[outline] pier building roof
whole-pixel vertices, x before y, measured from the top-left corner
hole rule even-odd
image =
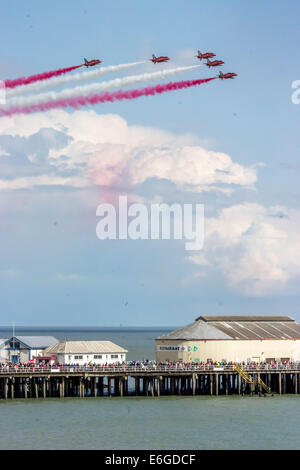
[[[282,339],[300,339],[300,324],[296,323],[295,320],[287,316],[200,316],[192,323],[184,327],[159,337],[158,340],[213,340],[232,339],[239,340],[254,339],[258,340],[267,339],[271,339],[275,340]]]
[[[48,347],[58,342],[58,339],[52,336],[17,336],[13,338],[12,337],[10,341],[14,340],[19,341],[27,346],[32,349],[43,349]]]
[[[79,354],[108,353],[120,352],[124,353],[129,351],[115,344],[110,341],[63,341],[55,344],[49,347],[44,351],[44,355],[59,354]]]

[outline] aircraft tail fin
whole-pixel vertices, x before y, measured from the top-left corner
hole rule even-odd
[[[84,59],[85,64],[89,63],[88,62],[86,58],[84,58]]]

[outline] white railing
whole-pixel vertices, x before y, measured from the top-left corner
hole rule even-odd
[[[16,366],[4,366],[0,367],[0,374],[44,374],[59,373],[63,374],[90,373],[125,373],[129,375],[134,372],[145,373],[166,372],[175,374],[178,373],[209,372],[230,372],[230,371],[234,372],[234,365],[196,365],[184,366],[169,364],[164,365],[153,365],[149,366],[135,365],[101,366],[62,366],[44,367],[34,366],[30,367]],[[248,372],[266,373],[266,372],[286,370],[300,370],[300,363],[291,363],[289,364],[278,364],[274,366],[268,364],[258,365],[242,365],[243,369]]]

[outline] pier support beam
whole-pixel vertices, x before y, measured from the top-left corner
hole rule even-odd
[[[103,377],[99,377],[98,380],[98,395],[103,396],[104,396],[104,379]]]
[[[79,382],[79,389],[80,387],[79,393],[81,398],[84,397],[84,386],[83,377],[80,377]]]
[[[4,390],[5,400],[7,400],[8,396],[8,379],[5,379]]]
[[[154,397],[154,389],[153,378],[150,379],[150,384],[151,396]]]
[[[171,394],[174,395],[175,391],[175,378],[173,377],[170,378],[171,384]]]
[[[210,396],[214,395],[213,394],[213,374],[210,374],[209,379],[210,392]]]
[[[283,394],[286,394],[286,384],[287,374],[285,373],[283,373]]]
[[[138,396],[139,394],[139,377],[135,377],[135,395]]]
[[[157,395],[159,398],[160,394],[160,387],[161,377],[158,377],[157,380]]]
[[[237,376],[237,390],[239,396],[241,392],[241,378],[239,374]]]

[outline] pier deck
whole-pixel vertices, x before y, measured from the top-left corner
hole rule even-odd
[[[300,364],[286,368],[245,368],[254,383],[245,383],[239,374],[230,366],[219,367],[207,366],[186,368],[154,367],[150,368],[130,367],[74,367],[52,368],[4,368],[0,370],[0,399],[28,398],[73,397],[138,396],[187,395],[209,395],[213,396],[234,394],[243,395],[263,394],[262,388],[257,382],[258,377],[270,388],[272,393],[281,394],[300,394],[299,378],[300,374]]]

